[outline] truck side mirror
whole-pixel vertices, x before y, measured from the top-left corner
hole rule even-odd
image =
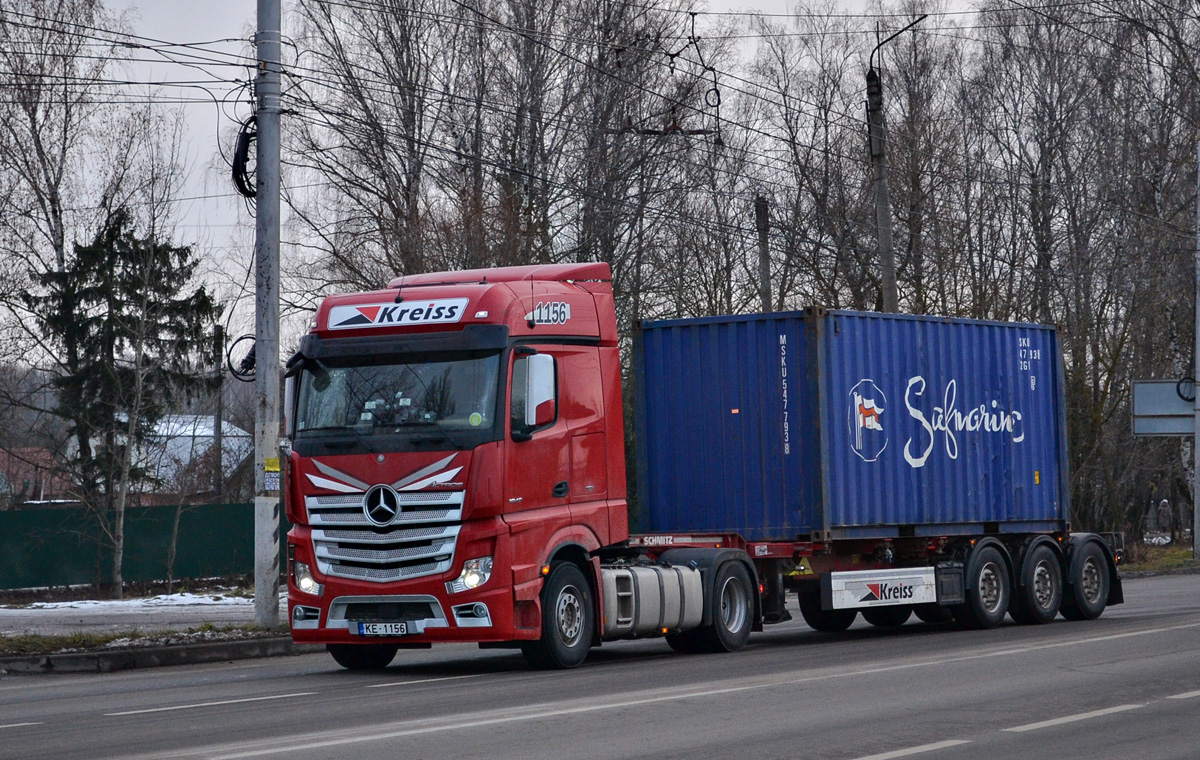
[[[284,437],[289,439],[294,436],[295,422],[295,410],[296,400],[297,378],[297,374],[290,374],[285,377],[284,390]]]
[[[525,423],[530,428],[537,428],[552,423],[557,414],[555,367],[554,358],[547,354],[537,354],[527,357]]]

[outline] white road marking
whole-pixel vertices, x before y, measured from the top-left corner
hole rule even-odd
[[[433,678],[414,680],[392,682],[368,685],[363,688],[382,688],[403,686],[444,681],[456,680],[470,678],[480,677],[488,674],[470,674],[466,675]]]
[[[153,713],[234,704],[291,698],[315,695],[316,691],[297,693],[236,699],[154,708],[105,713],[104,716],[120,716]]]
[[[14,728],[19,727],[42,725],[44,722],[24,722],[22,723],[17,723],[4,725],[0,725],[0,729]]]
[[[857,760],[889,760],[960,745],[971,743],[969,740],[946,740],[944,741],[877,754],[857,758]]]
[[[1094,711],[1072,715],[1010,728],[1002,729],[1007,732],[1024,732],[1080,721],[1144,707],[1144,704],[1126,704]]]
[[[286,740],[279,738],[183,750],[169,755],[173,757],[200,757],[230,760],[341,746],[423,734],[436,733],[600,711],[615,710],[649,704],[679,701],[771,688],[920,668],[1029,652],[1180,630],[1200,628],[1199,622],[1093,637],[1077,638],[1016,648],[886,666],[791,678],[755,678],[742,685],[685,693],[672,689],[664,695],[599,703],[593,702],[579,707],[537,710],[549,705],[531,705],[523,709],[478,713],[479,719],[459,721],[399,721],[378,726],[373,733],[361,729],[314,732]]]
[[[1174,695],[1166,697],[1168,699],[1189,699],[1197,697],[1200,697],[1200,691],[1191,691],[1193,692],[1188,692]]]

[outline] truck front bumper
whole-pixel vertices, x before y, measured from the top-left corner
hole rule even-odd
[[[506,536],[490,537],[481,541],[463,541],[448,573],[398,582],[374,583],[320,575],[312,558],[312,545],[306,529],[297,525],[289,535],[289,556],[308,564],[315,579],[323,584],[323,593],[318,596],[300,591],[289,565],[288,572],[288,613],[292,639],[298,643],[330,644],[377,643],[413,644],[495,642],[537,639],[539,632],[540,610],[536,601],[515,604]],[[446,584],[459,576],[464,558],[493,555],[493,571],[488,581],[474,589],[450,593]],[[359,623],[402,623],[407,630],[404,636],[361,635]]]

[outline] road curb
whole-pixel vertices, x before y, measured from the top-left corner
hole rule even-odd
[[[323,645],[295,644],[288,636],[219,642],[124,649],[110,651],[71,653],[0,658],[0,671],[12,675],[97,672],[104,673],[135,669],[303,654],[324,651]]]

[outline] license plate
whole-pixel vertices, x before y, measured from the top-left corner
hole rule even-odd
[[[358,625],[358,634],[365,636],[403,636],[409,634],[407,622],[383,623],[366,623],[360,622]]]

